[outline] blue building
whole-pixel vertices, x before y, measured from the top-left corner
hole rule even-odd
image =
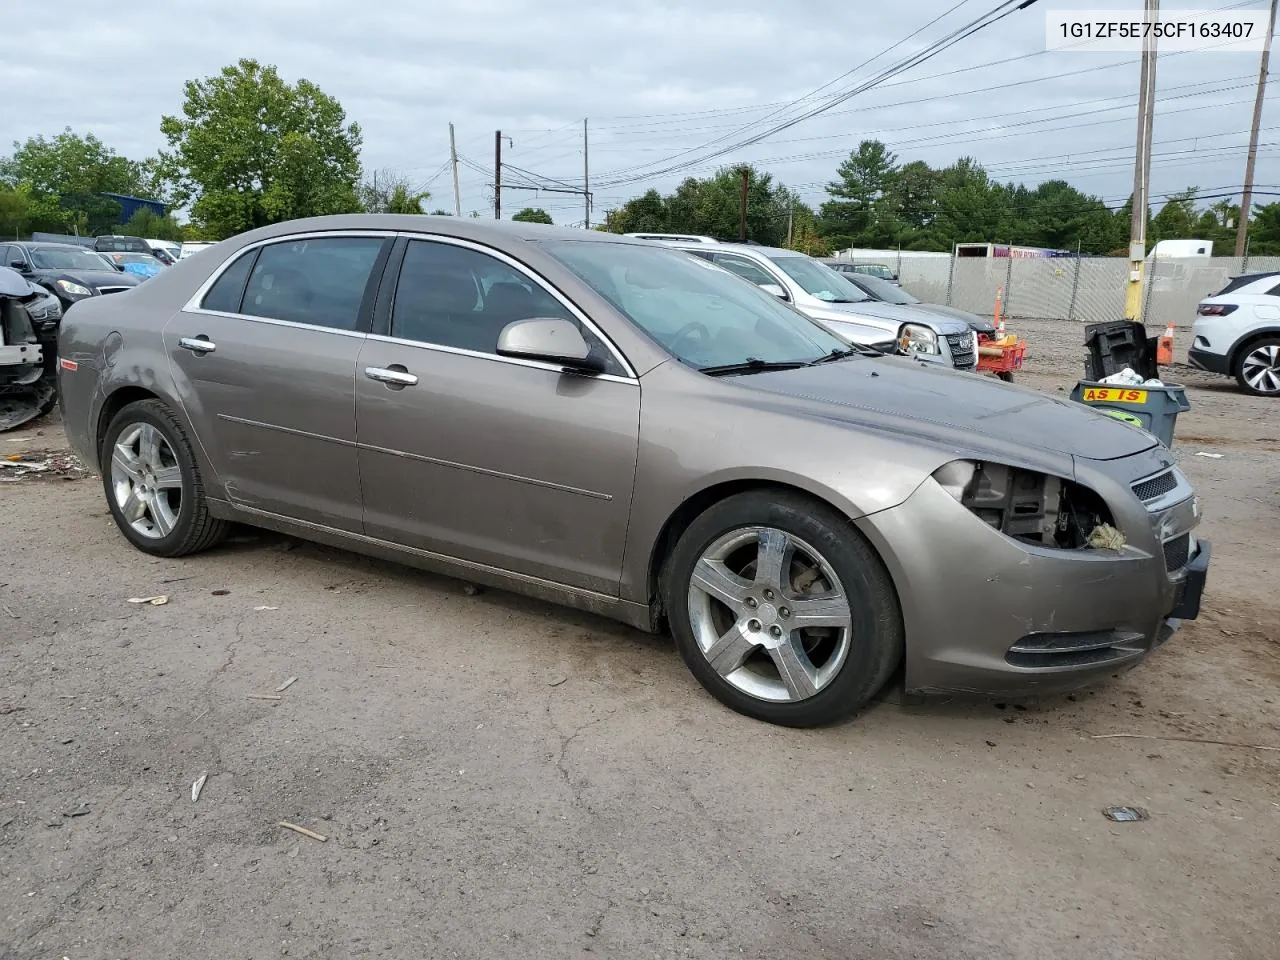
[[[122,211],[120,217],[120,223],[127,223],[139,210],[146,209],[161,217],[166,216],[166,205],[158,201],[114,193],[104,192],[102,195],[111,199],[120,204]]]

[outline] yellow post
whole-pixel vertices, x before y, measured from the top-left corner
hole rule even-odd
[[[1143,280],[1145,261],[1143,254],[1144,245],[1139,244],[1131,246],[1130,259],[1130,269],[1128,282],[1126,286],[1125,309],[1125,318],[1136,323],[1141,320],[1143,301]]]

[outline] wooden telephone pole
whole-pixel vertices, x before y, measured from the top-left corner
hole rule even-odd
[[[1277,0],[1271,0],[1269,21],[1262,54],[1260,70],[1252,122],[1252,127],[1246,164],[1235,252],[1236,258],[1243,258],[1246,250],[1247,234],[1252,197],[1258,138],[1268,69],[1272,36],[1275,26],[1277,11]]]
[[[1145,262],[1146,226],[1149,201],[1149,186],[1152,134],[1156,79],[1156,44],[1154,34],[1148,34],[1143,40],[1138,108],[1137,141],[1135,154],[1134,185],[1132,201],[1131,234],[1129,249],[1130,270],[1126,290],[1125,315],[1130,321],[1139,322],[1142,317],[1143,298],[1142,293]],[[1149,22],[1157,22],[1159,13],[1159,0],[1145,0],[1145,19]]]

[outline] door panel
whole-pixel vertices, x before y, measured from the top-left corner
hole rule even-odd
[[[361,353],[359,368],[399,368],[419,379],[415,386],[398,386],[360,376],[357,382],[359,454],[368,535],[616,596],[636,464],[640,392],[638,382],[569,375],[553,369],[370,337]]]
[[[237,504],[357,532],[362,524],[355,432],[355,371],[363,336],[227,316],[183,312],[166,326],[164,340],[182,402],[208,457],[225,486],[226,497]],[[194,352],[178,345],[183,338],[205,338],[217,347],[213,352]]]
[[[356,362],[370,322],[377,283],[393,242],[388,236],[324,234],[288,237],[242,252],[210,281],[200,302],[175,316],[165,328],[164,339],[181,401],[229,500],[240,505],[359,533],[363,525],[355,431]]]
[[[357,385],[357,421],[366,531],[369,535],[610,595],[617,593],[635,470],[639,423],[640,388],[609,349],[549,286],[511,259],[462,242],[408,241],[392,297],[380,305],[378,323],[393,336],[371,336],[361,352]],[[531,317],[559,317],[577,323],[611,375],[593,377],[566,373],[554,365],[497,357],[497,336],[507,323]]]

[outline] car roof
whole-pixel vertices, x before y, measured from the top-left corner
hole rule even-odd
[[[82,251],[96,253],[92,248],[76,244],[49,242],[15,241],[13,242],[30,249],[39,250],[67,250]]]
[[[398,214],[343,214],[292,220],[270,225],[239,235],[235,239],[250,242],[306,232],[321,232],[343,230],[381,230],[429,233],[476,241],[547,240],[556,239],[670,246],[602,231],[563,227],[504,220],[500,221],[442,216]]]
[[[769,259],[777,257],[798,257],[810,259],[805,253],[784,248],[771,247],[758,244],[749,244],[725,242],[706,243],[681,241],[683,242],[670,245],[679,246],[683,244],[700,249],[708,248],[738,252],[748,254],[756,254]]]

